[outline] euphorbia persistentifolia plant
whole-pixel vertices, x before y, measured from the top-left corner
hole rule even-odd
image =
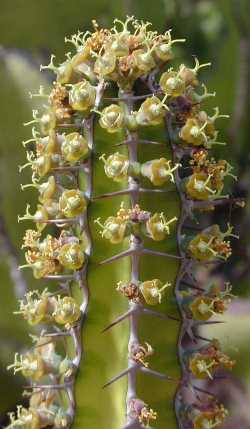
[[[200,285],[195,273],[201,267],[210,269],[224,263],[231,255],[230,239],[237,238],[230,223],[207,225],[208,214],[219,205],[240,206],[241,201],[228,195],[224,190],[227,179],[236,179],[228,162],[214,158],[210,149],[221,143],[218,139],[217,121],[224,117],[216,106],[214,113],[205,112],[203,105],[207,98],[215,96],[200,81],[200,71],[211,64],[202,64],[194,57],[194,64],[171,67],[174,45],[186,40],[173,38],[171,31],[160,34],[151,30],[150,24],[129,17],[123,22],[115,19],[113,29],[103,29],[93,20],[93,32],[78,32],[65,42],[73,44],[73,52],[67,53],[65,62],[56,66],[52,55],[49,65],[40,68],[52,70],[56,77],[49,95],[41,88],[35,96],[43,98],[45,105],[42,112],[33,111],[32,130],[32,138],[24,143],[27,153],[28,163],[19,168],[31,167],[32,184],[22,185],[22,190],[32,186],[38,193],[38,206],[31,214],[29,204],[25,215],[19,217],[20,221],[33,221],[36,226],[26,231],[23,242],[26,262],[21,268],[30,267],[35,278],[46,282],[44,290],[29,291],[21,301],[17,313],[31,325],[41,325],[40,335],[33,336],[34,346],[24,354],[17,354],[9,368],[29,378],[24,392],[29,398],[29,407],[18,407],[17,413],[10,416],[9,428],[38,429],[48,426],[96,429],[149,428],[213,429],[221,427],[228,412],[212,393],[202,387],[202,379],[212,379],[216,383],[220,377],[218,370],[232,368],[234,363],[221,349],[218,340],[199,336],[199,326],[219,322],[213,317],[224,313],[233,297],[229,283]]]

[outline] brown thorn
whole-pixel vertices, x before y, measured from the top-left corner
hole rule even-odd
[[[195,322],[195,325],[199,325],[197,326],[204,325],[208,325],[217,324],[226,323],[226,321],[202,321],[198,322]]]

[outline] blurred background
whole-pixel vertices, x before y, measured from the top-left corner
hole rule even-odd
[[[250,429],[250,334],[250,225],[249,204],[250,172],[249,168],[250,102],[250,0],[86,0],[45,0],[41,1],[27,0],[1,0],[0,31],[0,80],[1,92],[0,115],[1,119],[0,138],[0,293],[0,423],[4,424],[6,414],[22,401],[21,397],[23,377],[15,377],[5,369],[13,360],[14,353],[23,349],[28,342],[27,325],[12,313],[17,309],[17,301],[29,286],[37,289],[37,283],[29,273],[17,271],[17,267],[23,260],[20,247],[25,225],[17,223],[17,215],[24,213],[27,200],[35,199],[34,193],[22,194],[19,184],[29,182],[29,172],[19,175],[17,166],[25,162],[25,154],[21,142],[30,137],[30,130],[25,129],[22,124],[30,119],[34,101],[29,98],[29,91],[36,92],[40,84],[48,85],[50,76],[39,72],[40,63],[47,64],[51,53],[55,53],[59,62],[64,59],[65,51],[64,38],[80,30],[84,31],[91,27],[91,19],[96,19],[101,25],[110,26],[114,17],[123,18],[128,14],[136,15],[138,19],[151,21],[154,29],[163,32],[172,27],[174,38],[187,37],[185,48],[179,47],[178,57],[192,65],[192,55],[197,55],[201,62],[213,61],[211,70],[206,73],[206,83],[210,91],[217,91],[216,101],[211,99],[211,108],[218,104],[222,113],[230,114],[230,121],[219,121],[221,141],[227,141],[227,146],[216,150],[216,156],[227,159],[234,167],[239,180],[232,184],[232,195],[246,197],[246,209],[231,212],[228,206],[216,211],[216,216],[221,216],[234,224],[241,239],[234,241],[233,255],[223,269],[215,273],[233,284],[236,297],[226,315],[227,323],[207,335],[218,338],[223,342],[224,348],[237,362],[233,375],[220,384],[217,394],[232,410],[232,416],[223,428],[229,429]]]

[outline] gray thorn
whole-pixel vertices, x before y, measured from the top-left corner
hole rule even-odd
[[[135,252],[131,249],[128,249],[128,250],[118,253],[120,254],[115,255],[112,257],[106,259],[98,263],[100,264],[97,265],[102,265],[111,263],[124,257],[130,256],[130,255],[134,253]]]
[[[125,376],[129,373],[136,370],[136,367],[129,367],[131,368],[127,368],[127,369],[122,371],[117,375],[107,382],[103,387],[104,388],[108,387],[109,386],[120,379]]]
[[[180,322],[180,319],[176,318],[176,317],[153,310],[147,308],[143,308],[142,311],[145,314],[151,315],[162,319],[168,320],[172,320]]]
[[[122,321],[124,320],[133,314],[136,311],[133,309],[131,310],[129,310],[122,315],[117,318],[105,328],[102,332],[103,333],[105,332],[114,326],[118,324]]]
[[[164,374],[159,372],[143,366],[140,369],[143,373],[154,376],[161,379],[169,380],[173,381],[174,380],[176,380],[170,376]]]

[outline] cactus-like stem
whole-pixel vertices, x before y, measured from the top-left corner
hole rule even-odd
[[[224,194],[224,177],[236,180],[228,161],[209,158],[209,151],[214,144],[223,144],[217,141],[216,119],[228,116],[219,114],[219,108],[211,116],[200,109],[203,100],[213,95],[203,85],[203,95],[199,92],[197,72],[211,63],[200,64],[196,57],[193,69],[182,64],[175,70],[167,65],[173,56],[172,45],[184,39],[172,40],[170,30],[161,35],[148,29],[149,24],[127,16],[126,22],[115,20],[113,29],[100,29],[93,20],[94,32],[78,33],[65,41],[73,43],[76,51],[57,67],[52,56],[48,67],[57,75],[51,93],[46,96],[42,87],[36,96],[47,98],[48,103],[43,114],[33,110],[33,119],[25,125],[36,123],[40,128],[41,134],[34,128],[32,132],[33,138],[24,142],[24,148],[32,142],[32,150],[27,152],[27,163],[19,169],[30,167],[32,171],[32,184],[20,186],[23,190],[32,187],[39,191],[39,202],[34,216],[28,211],[18,220],[35,221],[36,230],[27,229],[24,239],[26,263],[18,268],[31,268],[35,278],[60,284],[56,290],[30,291],[20,303],[19,313],[32,325],[50,324],[51,329],[42,331],[40,338],[33,337],[34,346],[27,355],[15,355],[14,363],[7,368],[31,378],[27,389],[31,391],[30,409],[18,408],[16,420],[12,415],[9,428],[38,429],[45,427],[68,428],[72,422],[76,411],[76,399],[89,401],[91,394],[88,387],[98,388],[97,380],[91,378],[92,387],[88,383],[74,390],[76,375],[82,362],[87,381],[93,355],[98,355],[96,372],[107,374],[103,387],[110,388],[98,392],[104,395],[99,402],[94,393],[92,401],[97,400],[98,411],[83,416],[82,410],[77,414],[88,421],[87,427],[116,427],[115,412],[123,429],[150,429],[151,422],[156,420],[158,414],[139,398],[139,373],[177,384],[175,410],[179,429],[208,427],[217,428],[228,414],[222,405],[211,404],[214,395],[195,381],[207,377],[211,380],[219,379],[216,371],[219,367],[232,368],[234,362],[220,350],[218,342],[199,335],[199,326],[225,323],[212,317],[224,313],[232,298],[230,285],[202,284],[198,281],[197,270],[220,267],[231,254],[229,238],[237,238],[230,224],[224,232],[216,225],[200,228],[197,215],[225,204],[230,208],[244,206],[242,199]],[[155,352],[148,342],[141,344],[139,336],[143,316],[152,316],[154,323],[168,321],[179,328],[178,349],[181,377],[151,369],[146,359]],[[95,221],[103,238],[116,245],[128,240],[127,249],[105,257],[106,248],[95,260],[91,226],[92,205],[94,210],[103,207],[103,201],[122,196],[131,203],[127,209],[123,200],[116,214],[103,221],[98,217]],[[129,321],[128,356],[116,375],[108,375],[118,354],[106,353],[100,348],[91,351],[94,336],[105,333],[99,340],[105,343],[111,334],[113,340],[120,329],[124,329]],[[161,262],[171,277],[178,268],[174,294],[179,314],[171,316],[172,310],[163,312],[150,308],[159,304],[172,305],[163,301],[163,293],[171,284],[157,278],[142,281],[144,259],[150,261],[145,270],[156,269]],[[109,314],[113,317],[112,291],[107,289],[115,270],[111,264],[130,260],[129,281],[118,280],[116,291],[128,299],[128,306],[111,322],[106,319]],[[124,187],[99,194],[94,188],[93,169],[98,159],[103,161],[105,176],[115,182],[128,181]],[[117,142],[107,138],[107,144],[125,148],[126,154],[118,152],[96,156],[94,129],[120,136]],[[164,125],[167,132],[167,141],[172,157],[147,160],[147,152],[157,151],[166,145],[145,130]],[[175,221],[178,221],[176,236],[178,255],[172,249],[174,240],[169,239],[169,251],[146,247],[143,237],[158,242],[166,240]],[[175,212],[169,220],[163,211],[154,213],[139,208],[139,198],[154,202],[151,194]],[[98,275],[97,269],[109,272],[110,278],[107,286]],[[55,348],[61,340],[66,354],[64,358],[56,353]],[[54,227],[59,234],[42,236],[42,230]],[[89,287],[92,267],[99,287]],[[164,387],[155,402],[166,404]],[[97,309],[97,313],[85,324],[89,310]],[[127,389],[120,390],[123,378],[127,378]],[[110,401],[113,388],[120,396]],[[127,402],[121,411],[117,405],[121,400]],[[90,347],[86,343],[87,332],[91,332]],[[178,204],[174,194],[179,197],[181,208],[179,219]],[[141,152],[146,152],[144,162],[140,162]],[[206,395],[206,403],[201,406],[202,395]],[[159,427],[167,426],[160,419]],[[84,328],[84,346],[81,338]],[[134,93],[138,86],[140,93]],[[150,181],[150,187],[143,182]],[[141,93],[147,87],[146,94]]]

